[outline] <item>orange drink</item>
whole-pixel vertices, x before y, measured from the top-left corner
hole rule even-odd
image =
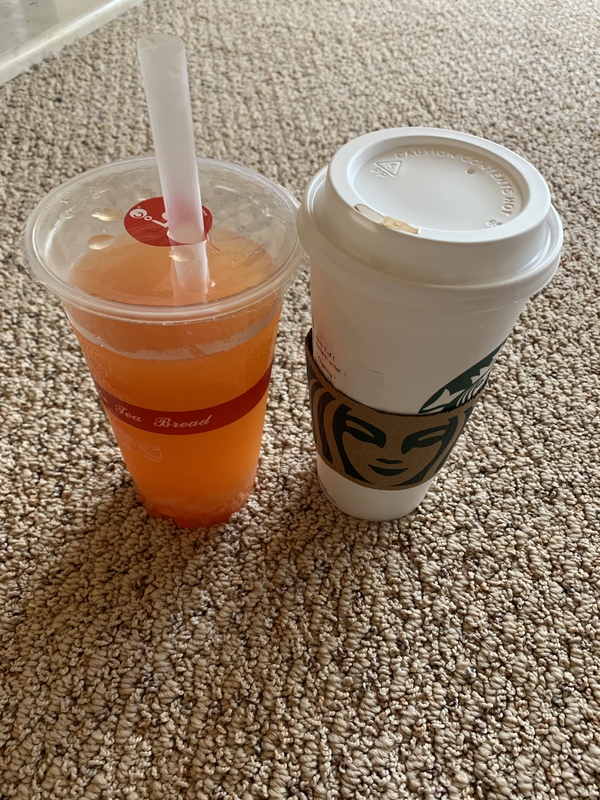
[[[208,525],[222,521],[243,504],[252,489],[262,434],[269,375],[273,356],[280,304],[271,301],[219,322],[166,326],[153,324],[140,325],[98,317],[71,308],[68,312],[125,460],[141,497],[152,514],[171,517],[182,526]],[[198,301],[197,292],[170,289],[172,267],[167,251],[137,242],[125,235],[105,250],[89,252],[73,270],[73,284],[93,295],[146,303],[159,301],[187,305]],[[242,291],[259,270],[266,276],[275,269],[270,257],[249,240],[212,231],[211,240],[219,242],[219,249],[208,248],[211,282],[207,298],[218,299],[220,294]],[[254,261],[245,271],[238,266],[252,254]],[[107,347],[106,342],[118,338],[118,350]],[[154,417],[145,425],[148,414]],[[232,339],[240,340],[231,348]]]
[[[48,220],[49,242],[35,242],[35,228],[26,244],[29,269],[59,295],[82,349],[124,459],[144,504],[151,514],[171,518],[180,526],[191,527],[221,523],[244,504],[253,487],[260,447],[277,330],[285,285],[301,257],[293,223],[296,205],[285,191],[244,168],[219,162],[202,161],[204,198],[214,220],[205,249],[210,282],[202,287],[188,277],[194,261],[193,246],[175,245],[167,237],[159,198],[150,196],[155,172],[153,159],[142,159],[97,170],[81,198],[83,177],[70,182],[75,185],[66,195],[68,207],[78,207],[74,217],[89,227],[83,236],[68,214],[61,224]],[[111,205],[102,207],[94,197],[108,183]],[[75,239],[77,245],[65,266],[65,243]],[[114,190],[116,169],[120,185]],[[56,243],[62,233],[62,247]]]

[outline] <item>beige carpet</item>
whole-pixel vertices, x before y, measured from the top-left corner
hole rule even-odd
[[[149,0],[131,12],[0,90],[2,374],[0,596],[0,797],[18,799],[319,798],[600,798],[600,535],[598,529],[598,218],[598,18],[595,0],[247,0]],[[140,508],[66,320],[52,299],[23,272],[18,249],[19,229],[41,194],[82,169],[151,149],[134,48],[137,35],[157,29],[182,34],[188,46],[198,146],[202,154],[243,161],[297,193],[340,144],[358,134],[389,125],[431,125],[463,130],[498,141],[530,159],[548,179],[567,236],[561,270],[552,285],[529,305],[498,362],[490,386],[465,435],[420,510],[399,523],[363,524],[335,511],[318,489],[305,395],[302,340],[310,321],[306,270],[287,295],[256,491],[245,509],[220,528],[185,532],[150,517]]]

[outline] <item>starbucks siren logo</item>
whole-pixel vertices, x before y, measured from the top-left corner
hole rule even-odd
[[[496,358],[504,343],[503,341],[498,347],[487,356],[447,384],[426,401],[419,411],[420,414],[436,413],[453,409],[467,402],[483,389]]]

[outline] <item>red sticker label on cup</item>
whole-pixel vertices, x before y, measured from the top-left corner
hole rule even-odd
[[[166,217],[165,206],[163,197],[159,196],[142,201],[130,209],[125,215],[124,224],[127,231],[132,237],[144,244],[164,247],[180,244],[170,239],[168,233],[168,222]],[[213,220],[211,212],[203,205],[202,210],[205,235],[209,233]]]
[[[185,435],[205,433],[228,425],[244,417],[260,402],[268,388],[272,366],[271,365],[257,383],[241,395],[218,405],[201,409],[186,411],[160,411],[137,406],[119,399],[107,391],[94,380],[96,387],[105,408],[121,421],[139,429],[155,433],[171,435]]]

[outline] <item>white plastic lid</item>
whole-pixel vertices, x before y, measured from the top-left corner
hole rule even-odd
[[[556,270],[562,239],[560,222],[551,204],[548,186],[539,172],[525,160],[504,147],[468,134],[431,128],[400,128],[372,132],[347,143],[335,154],[328,168],[316,175],[305,193],[299,218],[299,234],[305,248],[313,260],[332,256],[341,265],[358,265],[420,286],[491,288],[518,280],[529,295],[543,286]]]

